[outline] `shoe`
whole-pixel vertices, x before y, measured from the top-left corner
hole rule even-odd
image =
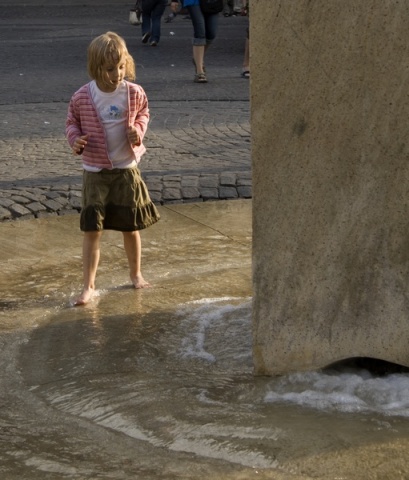
[[[150,46],[156,47],[158,43],[155,41],[151,41],[150,44]]]
[[[145,33],[142,37],[142,43],[146,44],[148,41],[151,35],[151,32],[149,32]]]
[[[171,23],[176,16],[178,14],[172,13],[170,13],[165,20],[165,23]]]
[[[250,71],[248,70],[243,70],[242,74],[241,72],[241,77],[249,79],[250,77]]]
[[[207,83],[208,81],[206,75],[203,73],[199,73],[201,74],[196,74],[194,78],[194,82],[197,83]]]

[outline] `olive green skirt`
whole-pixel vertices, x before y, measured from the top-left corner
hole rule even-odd
[[[149,193],[138,168],[121,169],[103,170],[99,172],[83,171],[82,204],[80,223],[81,231],[100,231],[105,229],[116,230],[122,232],[140,230],[148,227],[158,221],[160,216],[155,206],[150,198]]]

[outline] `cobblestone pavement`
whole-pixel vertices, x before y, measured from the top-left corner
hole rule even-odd
[[[5,48],[0,49],[3,88],[0,92],[0,221],[77,213],[80,209],[82,168],[78,157],[71,155],[64,134],[67,105],[72,93],[87,81],[85,59],[87,45],[93,37],[108,30],[113,30],[124,36],[137,64],[137,81],[145,88],[150,102],[151,122],[145,141],[147,151],[139,165],[153,199],[157,204],[192,202],[251,197],[250,133],[249,114],[249,82],[240,76],[247,19],[243,17],[220,17],[219,35],[208,56],[207,65],[209,84],[193,84],[194,70],[191,59],[191,43],[192,29],[190,20],[180,15],[170,23],[163,21],[161,42],[157,49],[140,43],[140,27],[130,26],[126,19],[131,5],[124,2],[85,0],[73,9],[73,2],[31,1],[24,7],[16,0],[1,8],[0,39]]]

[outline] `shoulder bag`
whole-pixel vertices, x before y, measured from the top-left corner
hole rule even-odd
[[[134,8],[130,10],[129,15],[129,23],[133,25],[139,25],[143,22],[141,22],[142,8],[142,0],[136,0],[136,2]]]

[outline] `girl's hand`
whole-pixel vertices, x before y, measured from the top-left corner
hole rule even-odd
[[[136,145],[139,146],[141,142],[140,139],[139,135],[135,127],[133,125],[131,128],[130,126],[127,133],[128,139],[132,145]]]
[[[73,154],[80,155],[81,155],[87,143],[88,137],[89,139],[89,134],[87,134],[76,138],[72,147]]]

